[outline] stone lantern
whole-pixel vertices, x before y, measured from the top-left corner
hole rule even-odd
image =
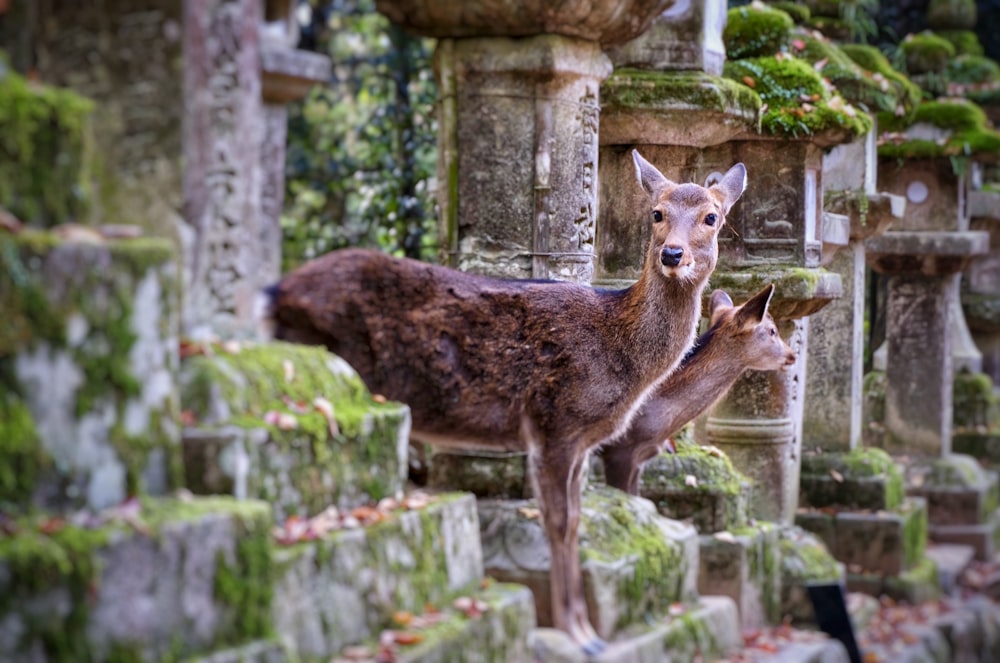
[[[514,278],[551,278],[589,283],[593,275],[594,230],[597,214],[599,91],[601,81],[611,73],[611,65],[603,50],[640,34],[674,0],[612,0],[555,7],[539,0],[520,0],[514,3],[493,0],[432,2],[428,0],[378,1],[375,6],[388,18],[414,32],[438,39],[434,67],[439,86],[438,200],[443,263],[468,271]]]

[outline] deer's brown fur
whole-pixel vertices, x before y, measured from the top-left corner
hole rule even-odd
[[[796,362],[795,353],[780,336],[773,319],[767,310],[775,286],[770,285],[737,308],[726,293],[720,290],[713,291],[710,301],[709,329],[697,339],[694,346],[675,371],[662,382],[643,406],[624,435],[601,450],[607,484],[633,494],[639,494],[639,479],[642,465],[657,455],[682,427],[707,410],[724,395],[746,370],[766,371],[787,368]]]
[[[638,181],[650,197],[653,228],[642,274],[632,287],[615,292],[570,283],[499,280],[366,250],[338,250],[310,262],[286,276],[273,290],[272,313],[277,338],[324,345],[353,365],[371,390],[411,406],[414,439],[434,445],[528,450],[530,472],[551,549],[552,620],[589,652],[604,647],[587,619],[577,545],[581,485],[587,454],[592,448],[624,431],[642,402],[675,366],[694,339],[702,291],[718,257],[717,237],[726,214],[745,189],[746,169],[738,163],[713,187],[673,183],[633,151]]]

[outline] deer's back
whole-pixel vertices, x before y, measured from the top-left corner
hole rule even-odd
[[[471,438],[504,436],[516,441],[521,413],[527,412],[547,427],[588,425],[610,415],[628,399],[640,376],[628,375],[634,368],[627,349],[614,347],[613,311],[618,293],[603,293],[575,284],[498,280],[405,259],[396,259],[375,251],[353,249],[333,252],[295,271],[278,285],[274,305],[278,338],[323,344],[352,364],[372,391],[411,405],[415,432]]]

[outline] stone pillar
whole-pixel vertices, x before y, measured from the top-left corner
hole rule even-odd
[[[876,193],[877,160],[875,138],[877,130],[873,129],[866,137],[852,143],[835,146],[823,159],[825,202],[823,221],[823,250],[821,262],[826,269],[840,275],[844,295],[816,314],[812,324],[807,364],[805,394],[810,407],[805,410],[803,444],[805,449],[829,452],[846,452],[860,447],[862,434],[862,392],[865,306],[866,296],[864,240],[884,233],[895,219],[901,218],[905,204],[903,197]]]
[[[496,37],[441,40],[436,53],[435,68],[443,93],[439,135],[439,181],[444,184],[439,201],[446,263],[466,271],[516,278],[553,278],[589,283],[593,273],[593,247],[597,200],[597,136],[600,110],[598,100],[599,84],[612,70],[598,43],[552,34],[518,39]]]
[[[968,201],[972,229],[989,233],[990,239],[990,250],[988,254],[974,259],[965,273],[962,296],[963,308],[974,342],[982,354],[982,370],[991,378],[995,389],[1000,387],[1000,193],[982,190],[970,192]]]
[[[441,242],[444,263],[469,271],[507,277],[553,278],[589,283],[593,277],[594,231],[597,212],[597,158],[600,82],[611,73],[610,62],[601,50],[623,42],[642,32],[674,0],[610,0],[555,8],[542,0],[427,3],[423,0],[377,1],[375,6],[389,18],[412,31],[439,39],[434,64],[440,92],[438,179]]]

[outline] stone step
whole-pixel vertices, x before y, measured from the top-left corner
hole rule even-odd
[[[735,603],[727,597],[702,596],[695,602],[681,608],[675,607],[673,614],[649,624],[636,624],[617,636],[602,653],[587,657],[563,632],[548,628],[538,628],[533,632],[532,646],[536,661],[551,663],[642,663],[654,661],[669,661],[673,663],[692,663],[705,660],[716,660],[737,650],[741,644],[739,618]]]
[[[876,447],[856,448],[848,453],[804,453],[802,458],[799,505],[803,507],[820,508],[832,507],[841,510],[891,510],[900,505],[904,496],[903,471],[886,452]]]
[[[102,513],[106,522],[87,527],[37,515],[6,523],[0,550],[0,660],[125,660],[150,661],[191,656],[265,637],[270,629],[269,611],[273,589],[271,551],[272,511],[266,503],[225,498],[182,499],[148,498]]]
[[[778,546],[778,527],[772,523],[756,523],[752,526],[732,532],[722,532],[700,536],[698,591],[703,595],[719,595],[731,598],[737,604],[742,628],[753,629],[780,621],[780,577],[781,561]]]
[[[855,592],[861,592],[875,597],[886,596],[895,600],[914,604],[938,598],[941,592],[936,566],[931,559],[924,557],[912,567],[894,576],[888,576],[877,573],[847,573],[846,582],[848,590]]]
[[[309,659],[333,656],[345,647],[376,638],[381,631],[392,628],[396,612],[420,614],[429,606],[447,607],[455,596],[474,591],[483,580],[483,560],[475,498],[468,494],[451,493],[432,497],[426,507],[417,510],[395,511],[383,521],[361,528],[335,530],[317,539],[278,548],[274,554],[276,580],[272,616],[275,631],[292,657]]]
[[[972,546],[975,554],[975,559],[983,561],[992,559],[997,550],[1000,549],[1000,511],[995,511],[984,522],[976,524],[942,525],[933,524],[929,529],[929,535],[931,540],[937,543],[949,543]]]
[[[908,498],[897,507],[887,510],[871,511],[839,510],[828,507],[823,509],[799,508],[795,518],[796,524],[820,537],[835,558],[847,566],[848,571],[854,573],[873,573],[883,575],[898,575],[917,564],[923,556],[927,538],[927,507],[924,498]]]
[[[241,344],[232,343],[196,345],[188,349],[181,370],[181,402],[187,425],[183,432],[185,486],[197,494],[228,494],[271,502],[279,522],[289,515],[307,516],[320,512],[329,505],[350,508],[402,492],[406,480],[410,417],[408,407],[373,397],[347,362],[321,348],[283,343]]]
[[[453,607],[444,609],[445,620],[421,630],[408,629],[404,633],[421,635],[420,641],[415,644],[390,647],[394,657],[387,659],[399,663],[486,663],[494,661],[515,663],[531,661],[530,637],[536,623],[532,595],[527,588],[516,584],[488,583],[483,589],[460,599],[460,610]],[[471,602],[474,608],[464,607]],[[344,663],[341,658],[333,660]]]
[[[697,596],[698,540],[694,527],[661,517],[650,502],[602,485],[593,485],[584,490],[579,534],[583,574],[590,621],[601,636],[609,640],[625,628],[654,616],[666,614],[671,604],[693,600]],[[550,553],[536,503],[530,500],[510,501],[479,500],[479,513],[486,574],[501,582],[517,582],[532,588],[540,626],[551,626],[549,583]]]
[[[936,565],[938,581],[942,591],[946,595],[952,595],[958,588],[958,581],[962,574],[975,557],[975,548],[969,545],[938,543],[930,543],[927,547],[925,554]]]
[[[931,527],[985,524],[993,515],[1000,501],[1000,484],[996,473],[984,470],[974,458],[960,454],[949,454],[943,457],[912,462],[907,467],[907,495],[926,497],[928,508],[928,519]]]

